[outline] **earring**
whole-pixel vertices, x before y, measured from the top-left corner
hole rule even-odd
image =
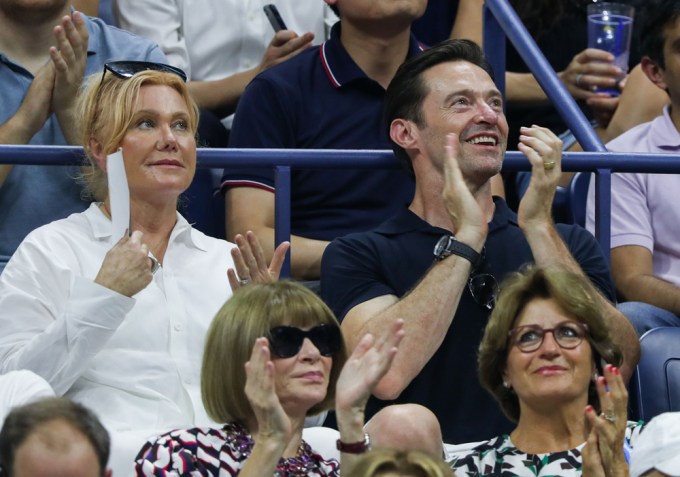
[[[592,376],[592,380],[593,382],[597,382],[597,380],[599,377],[599,375],[597,371],[595,371]]]
[[[511,388],[511,384],[508,382],[504,380],[503,382],[503,386],[507,389],[510,389]]]

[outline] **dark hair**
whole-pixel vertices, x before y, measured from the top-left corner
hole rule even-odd
[[[641,16],[641,54],[650,58],[658,67],[665,68],[664,54],[665,32],[666,27],[673,25],[680,16],[680,0],[647,0]]]
[[[471,41],[463,39],[446,40],[438,44],[418,55],[409,59],[401,65],[387,88],[384,105],[383,120],[389,137],[391,123],[398,118],[409,120],[420,126],[423,126],[422,105],[430,90],[422,79],[422,74],[427,70],[437,65],[448,62],[465,61],[481,67],[493,80],[494,76],[491,66],[486,59],[480,46]],[[392,140],[393,152],[404,168],[413,176],[413,168],[410,159],[405,150]]]
[[[519,419],[520,407],[517,394],[503,385],[503,374],[507,366],[508,346],[508,334],[527,304],[536,299],[553,299],[560,308],[588,326],[587,338],[593,351],[593,359],[598,366],[601,359],[618,367],[622,361],[621,349],[611,339],[597,293],[584,276],[557,266],[544,268],[533,266],[510,276],[503,284],[496,305],[487,325],[479,349],[479,376],[481,384],[496,398],[507,417],[515,422]],[[592,381],[588,393],[588,401],[599,413],[600,409],[599,397]]]
[[[15,408],[7,415],[0,433],[0,462],[3,471],[2,475],[9,477],[13,475],[15,454],[21,445],[41,426],[49,422],[61,420],[66,422],[85,436],[92,446],[97,456],[100,467],[100,475],[105,476],[110,450],[110,441],[109,434],[92,411],[82,405],[62,397],[49,397]]]

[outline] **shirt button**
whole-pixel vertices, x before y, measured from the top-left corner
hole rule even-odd
[[[177,331],[181,331],[182,327],[182,325],[180,324],[175,324],[174,326],[174,330]]]

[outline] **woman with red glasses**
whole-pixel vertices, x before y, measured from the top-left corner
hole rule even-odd
[[[508,435],[503,435],[481,443],[471,449],[450,453],[450,463],[457,473],[467,475],[559,476],[564,477],[579,476],[628,477],[627,455],[633,438],[639,434],[640,426],[627,422],[627,392],[618,367],[622,360],[621,350],[611,339],[592,287],[582,276],[561,268],[535,268],[515,275],[504,284],[480,345],[479,358],[479,374],[482,385],[495,396],[505,413],[518,426]]]
[[[365,405],[374,387],[389,368],[403,334],[401,321],[397,323],[386,336],[376,338],[366,335],[348,359],[338,322],[330,310],[315,293],[295,282],[274,282],[246,287],[236,292],[217,314],[208,332],[201,371],[201,388],[204,405],[211,418],[223,426],[176,430],[148,442],[138,454],[135,467],[137,476],[282,476],[339,476],[339,464],[336,460],[322,457],[301,438],[305,417],[335,407],[340,436],[336,446],[341,452],[343,475],[350,475],[357,455],[369,450],[368,436],[363,431]]]
[[[111,433],[136,434],[120,440],[122,444],[134,442],[134,453],[149,436],[175,428],[210,422],[201,402],[199,383],[200,357],[210,320],[231,294],[230,283],[237,288],[240,281],[276,279],[282,253],[269,271],[254,237],[236,240],[245,255],[233,244],[207,236],[192,227],[177,211],[179,197],[191,184],[196,165],[197,109],[186,87],[184,72],[166,65],[141,62],[108,62],[105,71],[90,78],[79,100],[82,141],[89,162],[84,176],[94,201],[88,210],[34,230],[21,245],[0,277],[0,374],[15,369],[29,369],[47,380],[58,395],[64,395],[93,409]],[[121,148],[129,192],[108,188],[107,156]],[[111,195],[115,191],[129,201],[129,232],[114,237]]]

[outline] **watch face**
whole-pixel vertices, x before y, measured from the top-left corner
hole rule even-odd
[[[450,236],[442,236],[438,241],[434,249],[434,255],[437,257],[449,256],[451,252],[447,249],[451,238]]]

